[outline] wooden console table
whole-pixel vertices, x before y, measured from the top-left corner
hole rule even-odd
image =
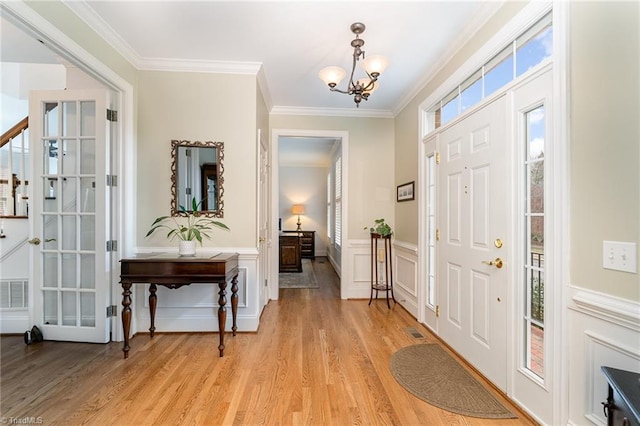
[[[131,302],[131,286],[135,283],[150,283],[149,307],[151,325],[149,329],[152,338],[155,330],[155,315],[157,303],[157,284],[172,289],[192,284],[218,284],[219,290],[218,311],[219,341],[219,355],[223,357],[224,347],[224,334],[226,322],[226,288],[228,280],[232,282],[231,292],[232,318],[233,322],[232,333],[236,335],[237,326],[236,322],[237,316],[238,297],[237,293],[238,263],[238,254],[219,254],[211,256],[202,256],[184,257],[171,253],[148,253],[121,260],[121,282],[123,290],[122,311],[122,320],[124,332],[124,358],[128,358],[131,319],[132,315]]]

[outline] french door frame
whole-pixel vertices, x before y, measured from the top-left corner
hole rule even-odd
[[[114,93],[118,115],[117,142],[113,148],[117,154],[113,159],[112,173],[118,176],[118,194],[112,211],[113,223],[113,236],[118,242],[117,249],[112,258],[111,268],[115,275],[119,275],[120,268],[118,259],[131,255],[135,252],[136,240],[127,236],[136,235],[136,205],[135,200],[136,176],[135,172],[136,156],[133,121],[134,103],[134,90],[131,84],[101,60],[86,50],[65,33],[44,18],[24,2],[0,2],[0,12],[26,33],[40,40],[48,47],[62,57],[99,81]],[[111,317],[112,341],[123,341],[124,336],[121,323],[116,317]],[[111,282],[111,300],[117,301],[121,299],[121,289],[117,282]],[[30,322],[33,323],[34,318],[33,307],[30,307]],[[136,331],[134,322],[132,332]]]

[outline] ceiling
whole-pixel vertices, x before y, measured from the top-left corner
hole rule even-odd
[[[344,115],[390,116],[399,111],[424,84],[427,76],[437,70],[503,3],[497,1],[215,1],[66,1],[67,5],[139,69],[169,69],[220,70],[224,72],[252,72],[261,65],[268,92],[267,102],[272,112],[329,113],[333,110]],[[362,37],[366,54],[381,54],[388,58],[389,66],[379,79],[380,86],[368,101],[363,101],[357,110],[351,96],[331,92],[317,76],[320,69],[330,65],[338,65],[350,71],[352,56],[350,24],[358,21],[367,25]]]
[[[170,1],[128,1],[62,0],[82,19],[138,69],[186,70],[215,72],[258,73],[268,107],[275,113],[384,117],[392,117],[403,108],[428,80],[477,30],[502,5],[504,1],[431,1],[330,1],[326,0],[272,1]],[[367,28],[361,36],[366,54],[380,54],[388,58],[389,66],[379,79],[379,89],[357,108],[351,96],[331,92],[317,76],[320,69],[330,65],[338,65],[350,72],[353,49],[349,45],[354,36],[348,27],[355,22],[363,22]],[[41,43],[2,18],[0,22],[0,54],[2,62],[63,63],[63,59],[54,54]],[[331,150],[337,141],[329,138],[280,138],[280,165],[313,165],[328,164]],[[363,77],[365,72],[357,70],[355,78]],[[344,80],[338,88],[347,86]]]

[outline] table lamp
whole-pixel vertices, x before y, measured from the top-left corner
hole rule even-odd
[[[301,226],[300,215],[304,214],[305,212],[305,206],[303,205],[293,205],[292,210],[292,214],[297,215],[298,215],[297,227],[296,231],[301,231]]]

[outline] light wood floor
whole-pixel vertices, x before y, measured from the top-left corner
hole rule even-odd
[[[25,346],[21,336],[1,336],[0,413],[5,424],[12,419],[32,418],[46,425],[110,425],[207,425],[226,424],[249,425],[344,425],[351,424],[374,425],[531,425],[514,406],[492,390],[520,419],[486,420],[456,415],[434,407],[414,397],[396,382],[389,370],[389,358],[397,350],[408,345],[438,341],[398,305],[389,310],[383,299],[367,306],[368,300],[340,301],[337,276],[326,261],[320,258],[313,263],[320,289],[288,289],[280,291],[280,299],[269,303],[262,316],[258,333],[242,333],[226,339],[225,357],[217,356],[217,334],[188,333],[158,334],[152,339],[145,333],[133,338],[129,360],[122,360],[121,342],[102,345],[55,342],[47,342]],[[418,340],[407,333],[405,327],[416,327],[425,337]]]

